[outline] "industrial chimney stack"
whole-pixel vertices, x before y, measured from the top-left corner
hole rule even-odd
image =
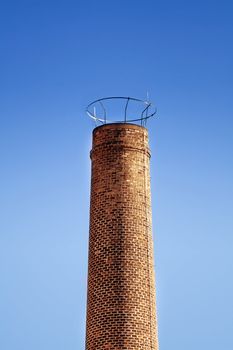
[[[149,168],[150,152],[148,142],[148,132],[145,127],[127,122],[104,124],[95,128],[93,132],[93,144],[91,152],[92,167],[89,252],[87,313],[86,338],[86,350],[158,350],[158,343],[155,298],[155,288],[151,215],[150,175]]]

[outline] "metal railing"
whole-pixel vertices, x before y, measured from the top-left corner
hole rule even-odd
[[[92,102],[87,106],[86,111],[87,115],[95,121],[96,125],[100,124],[115,123],[137,123],[143,126],[146,126],[147,120],[155,115],[157,111],[156,107],[149,101],[130,97],[119,97],[113,96],[115,97],[108,97],[99,99]],[[111,117],[111,112],[107,110],[106,103],[115,100],[122,100],[125,102],[123,107],[122,118],[118,120],[113,120]],[[129,105],[133,103],[137,103],[138,105],[136,116],[129,116]],[[98,116],[96,112],[98,106],[102,111],[102,115]]]

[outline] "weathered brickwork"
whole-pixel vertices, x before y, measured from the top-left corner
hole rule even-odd
[[[148,146],[148,136],[147,129],[137,125],[127,124],[107,124],[93,130],[93,147],[91,152],[92,166],[89,253],[87,319],[86,342],[86,350],[158,350],[157,329],[155,301],[155,289],[151,219],[151,208],[149,162],[150,154]]]

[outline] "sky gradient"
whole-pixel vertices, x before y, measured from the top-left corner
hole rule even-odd
[[[0,346],[0,350],[84,350],[90,177],[90,161],[91,135],[94,125],[85,114],[86,105],[97,98],[116,95],[146,98],[147,90],[158,109],[157,117],[148,123],[152,156],[151,170],[159,332],[160,350],[233,350],[233,280],[233,214],[233,120],[233,49],[232,45],[233,27],[233,5],[231,1],[130,1],[101,1],[1,0],[0,5],[0,161]]]

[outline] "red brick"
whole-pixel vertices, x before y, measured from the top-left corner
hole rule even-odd
[[[91,153],[92,165],[89,253],[87,314],[86,337],[86,350],[158,350],[158,343],[155,298],[155,288],[151,218],[151,202],[149,165],[150,153],[148,143],[148,131],[143,127],[131,124],[106,124],[93,130],[93,145]]]

